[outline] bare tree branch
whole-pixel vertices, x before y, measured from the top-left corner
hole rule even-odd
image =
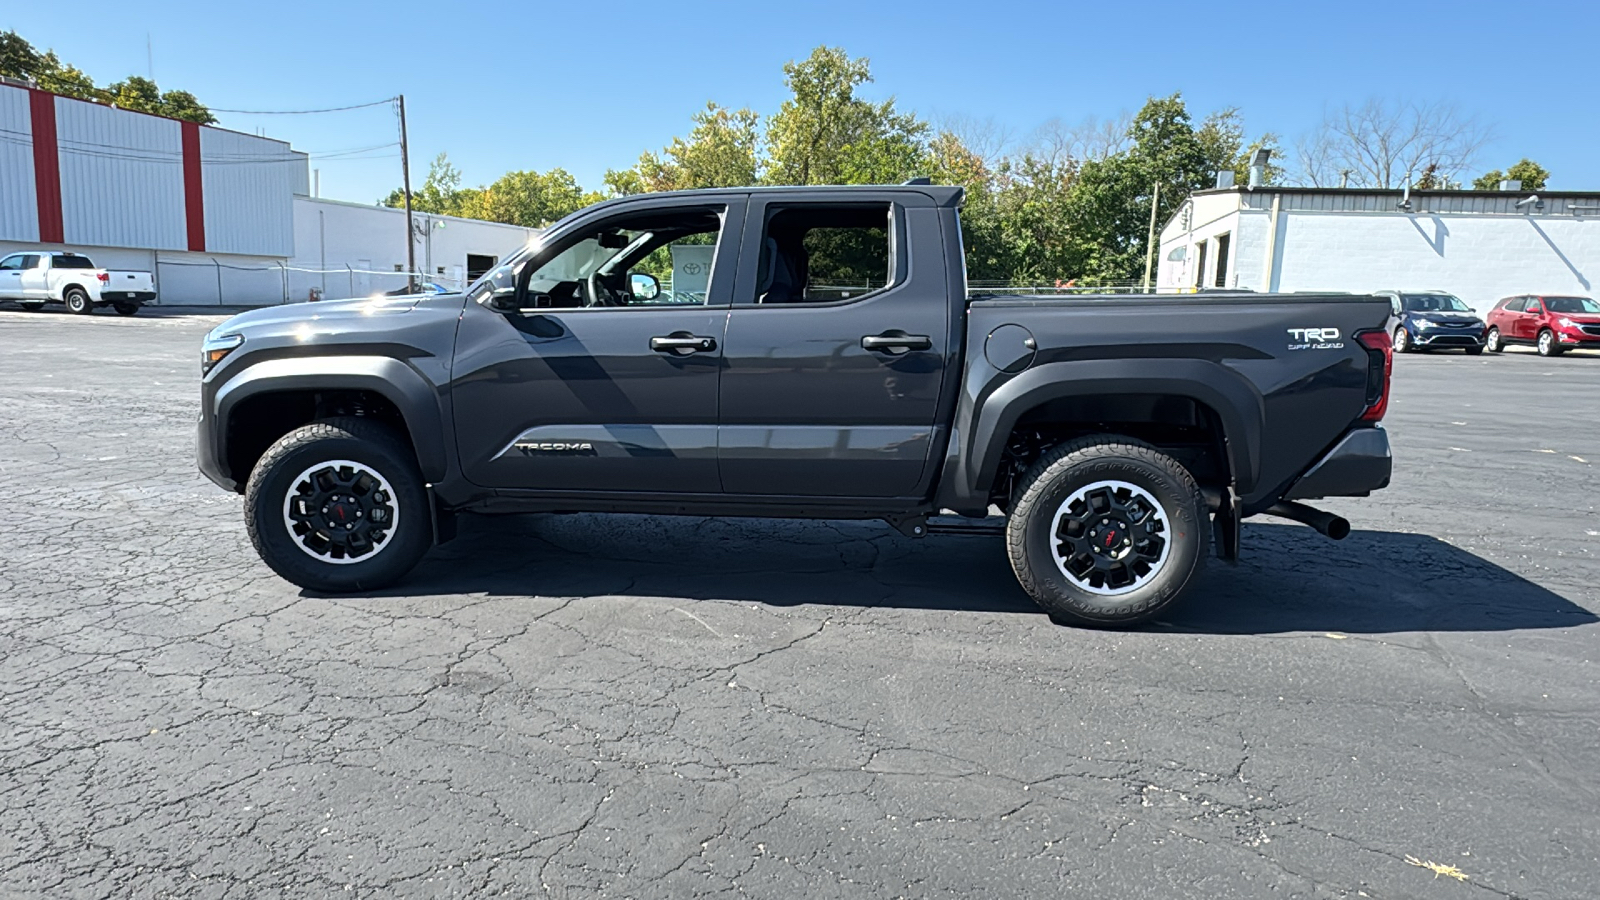
[[[1342,182],[1347,172],[1350,187],[1398,188],[1431,167],[1445,181],[1457,181],[1493,136],[1492,129],[1471,116],[1463,116],[1453,104],[1396,102],[1371,99],[1358,106],[1346,105],[1326,114],[1320,128],[1297,142],[1299,177],[1313,186],[1329,187]]]
[[[1071,127],[1059,119],[1051,119],[1035,130],[1028,143],[1034,154],[1054,165],[1068,162],[1099,161],[1126,150],[1133,146],[1128,131],[1132,121],[1132,114],[1125,111],[1116,116],[1104,119],[1091,116]]]
[[[952,134],[958,139],[963,147],[992,169],[998,166],[1014,142],[1015,133],[1013,129],[999,122],[991,116],[982,118],[965,114],[940,115],[936,121],[936,131]]]

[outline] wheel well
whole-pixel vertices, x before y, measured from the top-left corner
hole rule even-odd
[[[364,390],[341,390],[319,391],[304,390],[275,392],[257,395],[244,399],[229,412],[226,435],[226,462],[230,475],[242,491],[255,465],[268,448],[282,437],[297,428],[318,420],[339,416],[353,416],[373,419],[390,426],[409,446],[415,448],[406,423],[398,407],[382,394]]]
[[[63,287],[61,295],[64,302],[68,294],[74,289],[82,290],[87,296],[88,292],[87,289],[81,285],[77,284],[68,284]]]
[[[1108,434],[1135,438],[1163,450],[1184,465],[1202,488],[1221,489],[1232,482],[1220,416],[1210,406],[1187,396],[1159,394],[1133,394],[1109,396],[1076,396],[1051,399],[1021,415],[1007,439],[1005,453],[990,492],[990,501],[1007,510],[1013,490],[1034,461],[1060,443],[1087,435]]]

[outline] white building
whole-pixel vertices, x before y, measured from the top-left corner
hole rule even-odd
[[[1481,313],[1507,295],[1530,293],[1593,295],[1593,281],[1600,276],[1600,194],[1517,191],[1417,191],[1262,187],[1232,187],[1193,193],[1161,231],[1157,288],[1165,292],[1221,287],[1277,292],[1308,291],[1369,292],[1382,289],[1443,290],[1456,294]]]
[[[160,303],[167,305],[263,305],[310,299],[313,287],[326,299],[372,294],[406,285],[406,228],[404,211],[308,197],[308,158],[284,142],[54,95],[31,87],[0,83],[0,255],[29,249],[70,250],[91,257],[99,266],[153,271]],[[457,289],[527,242],[537,231],[496,223],[416,213],[413,233],[418,279]]]

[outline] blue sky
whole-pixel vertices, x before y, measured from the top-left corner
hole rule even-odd
[[[708,100],[770,114],[784,98],[781,65],[826,42],[872,60],[874,97],[893,96],[922,115],[988,117],[1022,137],[1052,117],[1072,122],[1137,108],[1149,95],[1182,91],[1196,117],[1221,106],[1239,106],[1249,131],[1276,131],[1287,146],[1316,125],[1327,107],[1377,98],[1451,103],[1493,125],[1497,134],[1472,174],[1531,156],[1554,172],[1551,189],[1600,190],[1600,120],[1593,55],[1580,51],[1600,29],[1600,2],[1413,2],[1193,3],[828,2],[514,3],[180,3],[80,0],[70,9],[38,3],[9,3],[0,25],[58,53],[102,83],[147,71],[146,34],[153,45],[154,75],[163,88],[187,88],[213,108],[285,110],[347,105],[405,93],[410,123],[413,177],[419,184],[433,155],[446,151],[473,185],[512,169],[564,167],[593,189],[607,168],[624,166],[687,130],[689,116]],[[312,153],[367,147],[395,139],[394,116],[383,108],[323,116],[220,116],[222,126],[283,138]],[[399,183],[395,149],[317,160],[324,196],[371,202]]]

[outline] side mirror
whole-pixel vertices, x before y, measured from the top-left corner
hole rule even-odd
[[[631,273],[629,280],[631,294],[636,300],[647,301],[659,298],[662,292],[660,282],[655,276],[645,273]]]

